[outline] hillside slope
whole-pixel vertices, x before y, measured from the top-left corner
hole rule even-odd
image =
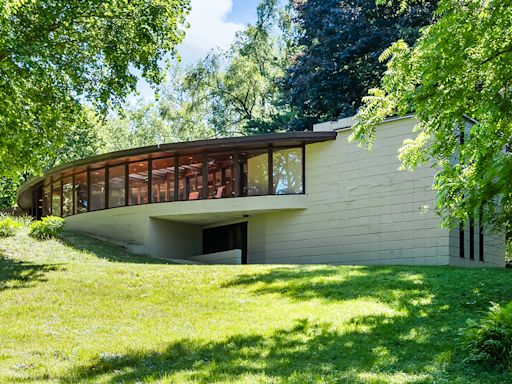
[[[466,362],[458,332],[468,318],[478,318],[491,301],[502,303],[512,300],[512,275],[509,270],[474,270],[438,267],[220,266],[174,265],[128,254],[118,247],[67,232],[62,241],[34,241],[23,231],[15,237],[0,240],[0,382],[43,383],[357,383],[483,383],[512,382],[512,375]]]

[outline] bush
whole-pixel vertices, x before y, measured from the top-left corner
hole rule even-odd
[[[37,239],[41,240],[45,240],[58,237],[61,235],[63,229],[64,223],[64,219],[54,216],[48,216],[39,221],[33,221],[30,225],[30,230],[29,235]]]
[[[484,318],[477,322],[473,320],[468,320],[468,326],[464,333],[466,338],[470,356],[470,359],[485,362],[496,364],[501,364],[508,368],[512,368],[512,302],[503,308],[498,304],[493,304]]]
[[[4,217],[0,219],[0,237],[5,237],[14,236],[17,229],[21,228],[24,225],[14,220],[10,217]]]

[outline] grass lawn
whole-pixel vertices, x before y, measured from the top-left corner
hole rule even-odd
[[[71,233],[66,234],[63,241],[35,242],[23,232],[14,237],[0,240],[0,383],[304,383],[512,383],[512,374],[467,361],[458,332],[468,318],[479,318],[492,301],[503,303],[512,300],[512,275],[510,270],[473,270],[441,267],[197,266],[172,265],[133,256],[114,246]]]

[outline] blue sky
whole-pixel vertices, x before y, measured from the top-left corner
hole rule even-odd
[[[256,21],[256,10],[259,0],[191,0],[192,10],[188,18],[191,27],[186,32],[186,37],[182,44],[177,48],[184,64],[191,64],[196,62],[203,57],[210,50],[216,48],[225,48],[229,46],[237,32],[243,29],[245,25]],[[146,99],[153,99],[153,92],[144,80],[140,80],[138,86],[139,93]]]

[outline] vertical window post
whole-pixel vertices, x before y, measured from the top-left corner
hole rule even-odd
[[[106,210],[109,206],[109,167],[107,164],[105,167],[105,172],[104,176],[105,182],[104,181],[105,186],[104,191],[104,207]]]
[[[175,172],[174,179],[174,201],[178,201],[179,199],[179,177],[180,179],[179,170],[179,156],[175,154],[174,159],[174,174]]]
[[[147,198],[148,203],[152,203],[152,158],[149,158],[148,161],[148,177],[147,185],[148,200]]]
[[[232,180],[234,188],[234,196],[239,198],[240,194],[241,180],[242,180],[241,175],[239,157],[239,153],[238,151],[234,151],[233,156],[233,169]]]
[[[459,256],[460,258],[464,258],[465,256],[465,245],[464,226],[464,222],[461,222],[459,228]]]
[[[128,162],[126,163],[125,164],[125,201],[124,205],[127,206],[129,205],[129,166]]]
[[[91,200],[91,184],[90,169],[88,166],[86,170],[87,189],[87,212],[90,212]]]
[[[475,257],[474,256],[475,251],[474,247],[475,243],[474,228],[474,220],[471,216],[469,223],[470,223],[470,247],[469,251],[470,253],[469,258],[473,261]]]
[[[72,215],[74,215],[77,213],[75,191],[76,190],[75,185],[75,176],[73,173],[72,180]]]
[[[202,171],[203,183],[203,192],[202,190],[203,199],[207,199],[208,197],[208,159],[206,151],[202,156],[203,160],[203,167]]]
[[[268,150],[268,195],[273,195],[274,193],[273,178],[273,149],[272,145],[269,145]]]
[[[63,177],[61,174],[60,185],[60,212],[59,216],[62,217],[63,217]]]
[[[483,262],[484,260],[484,241],[483,222],[483,210],[481,206],[479,214],[479,260]]]

